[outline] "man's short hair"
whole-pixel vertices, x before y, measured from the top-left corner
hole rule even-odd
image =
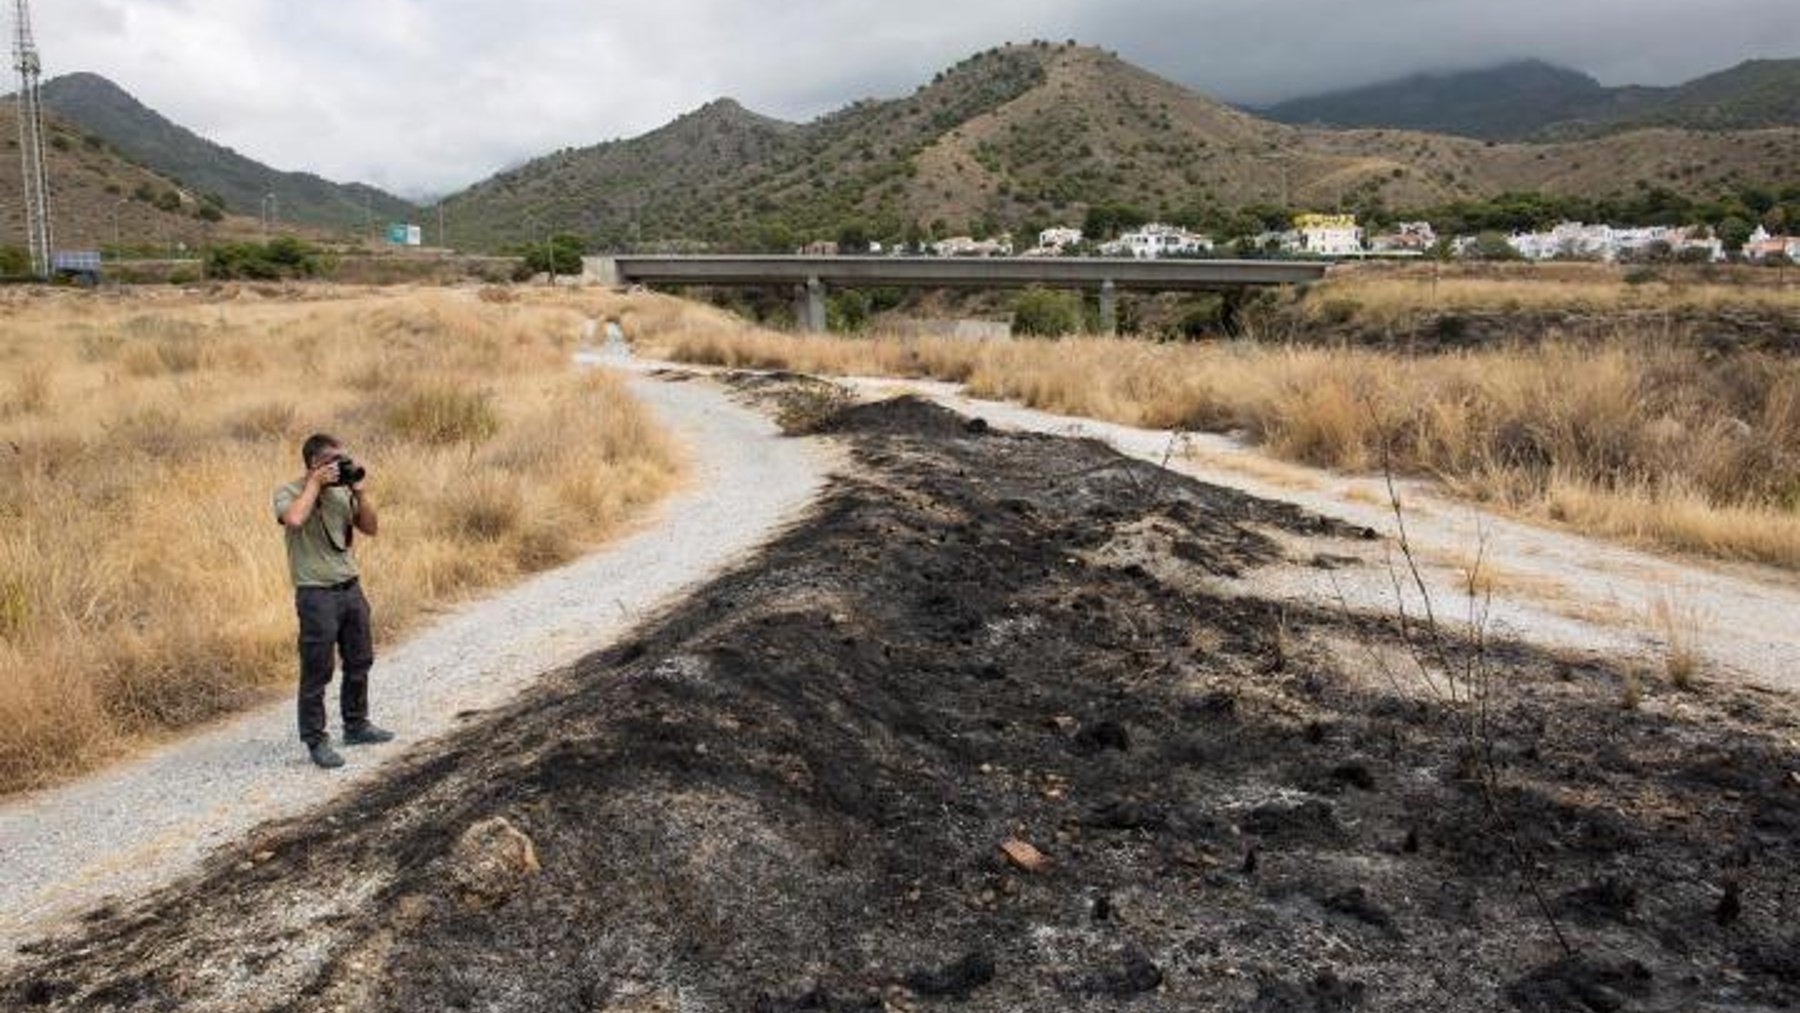
[[[312,467],[317,457],[327,450],[342,446],[342,442],[333,436],[323,433],[315,433],[305,440],[302,447],[303,462],[308,468]]]

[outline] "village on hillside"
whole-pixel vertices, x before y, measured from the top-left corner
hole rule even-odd
[[[1355,215],[1306,213],[1294,216],[1291,229],[1265,232],[1230,243],[1174,225],[1154,221],[1099,242],[1078,227],[1056,226],[1040,231],[1035,245],[1019,251],[1011,233],[985,238],[955,236],[910,247],[870,243],[866,251],[845,249],[830,241],[814,242],[795,252],[803,256],[830,256],[852,253],[954,257],[1028,257],[1092,256],[1143,259],[1245,255],[1344,259],[1367,258],[1406,259],[1433,256],[1462,259],[1518,259],[1530,261],[1662,262],[1723,263],[1734,260],[1770,265],[1800,262],[1800,235],[1774,235],[1760,225],[1736,251],[1706,225],[1625,227],[1564,221],[1547,230],[1496,236],[1479,235],[1441,236],[1430,221],[1403,222],[1375,234],[1359,225]]]

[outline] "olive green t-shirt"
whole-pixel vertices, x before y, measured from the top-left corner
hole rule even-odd
[[[351,527],[354,511],[352,495],[348,489],[340,486],[322,489],[310,518],[298,528],[284,527],[287,554],[293,583],[296,587],[321,587],[335,585],[359,576],[358,566],[353,552]],[[274,492],[273,507],[278,522],[291,504],[303,493],[304,481],[294,481],[280,487]]]

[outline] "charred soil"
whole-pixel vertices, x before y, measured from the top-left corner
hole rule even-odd
[[[1463,744],[1441,702],[1406,681],[1371,678],[1360,647],[1393,653],[1399,636],[1387,620],[1285,606],[1216,590],[1219,578],[1286,564],[1275,537],[1368,538],[1325,518],[1177,477],[1088,441],[1001,433],[913,399],[848,408],[812,425],[849,445],[856,465],[803,524],[621,645],[557,673],[513,707],[471,718],[463,734],[421,752],[356,801],[265,831],[191,880],[121,909],[97,911],[78,934],[33,945],[0,985],[6,1009],[1057,1010],[1606,1010],[1783,1009],[1799,1003],[1800,797],[1792,707],[1782,698],[1713,686],[1696,695],[1649,687],[1640,708],[1620,708],[1621,671],[1506,644],[1485,649],[1499,679],[1486,746],[1499,770],[1498,823],[1464,773]],[[1527,869],[1576,950],[1563,953],[1525,889]]]

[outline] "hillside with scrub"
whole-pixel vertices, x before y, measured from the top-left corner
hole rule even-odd
[[[1297,208],[1344,208],[1367,216],[1440,207],[1525,192],[1592,201],[1709,201],[1748,187],[1779,189],[1800,157],[1800,129],[1784,127],[1725,134],[1661,127],[1563,143],[1521,144],[1394,129],[1335,130],[1292,126],[1255,117],[1129,64],[1110,52],[1071,44],[1035,43],[994,48],[948,69],[904,98],[863,100],[806,124],[784,124],[722,99],[641,137],[562,151],[497,175],[445,200],[444,209],[471,244],[499,248],[551,232],[575,233],[597,248],[789,250],[815,239],[894,242],[957,234],[1031,233],[1047,224],[1081,224],[1092,210],[1122,207],[1141,217],[1193,224],[1226,233],[1258,230]]]
[[[122,246],[138,253],[166,256],[183,247],[198,248],[213,238],[254,235],[259,226],[253,219],[236,216],[221,205],[124,156],[106,140],[56,116],[46,116],[44,157],[52,184],[50,190],[54,244],[59,249],[93,249]],[[0,276],[25,273],[29,265],[23,246],[25,232],[16,107],[10,98],[0,102],[0,193],[7,197],[0,201]]]

